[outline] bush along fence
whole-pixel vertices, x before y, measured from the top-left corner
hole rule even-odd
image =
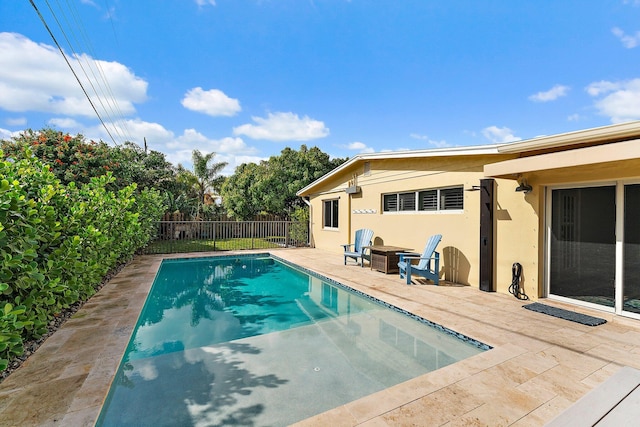
[[[25,341],[38,339],[47,332],[49,321],[66,309],[90,297],[110,270],[130,258],[156,233],[156,222],[164,210],[162,197],[154,190],[137,191],[135,183],[117,192],[106,190],[113,179],[109,174],[96,178],[78,188],[72,181],[69,185],[62,185],[47,165],[27,153],[23,159],[6,159],[0,150],[0,180],[0,372],[5,369],[11,359],[22,355]]]
[[[157,236],[143,251],[148,254],[173,253],[254,249],[259,249],[308,246],[309,239],[308,222],[294,221],[160,221],[157,225]]]

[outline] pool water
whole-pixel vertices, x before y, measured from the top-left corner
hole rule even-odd
[[[320,277],[272,257],[262,255],[165,260],[161,265],[97,422],[97,426],[217,426],[227,425],[276,426],[290,424],[479,353],[488,347],[415,319],[328,279]]]

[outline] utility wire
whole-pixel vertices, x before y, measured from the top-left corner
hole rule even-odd
[[[122,111],[112,90],[100,61],[94,58],[97,57],[87,34],[74,4],[66,0],[67,5],[74,22],[70,22],[59,1],[57,2],[68,27],[73,35],[76,42],[81,45],[79,38],[75,34],[73,28],[79,28],[81,36],[80,38],[84,43],[93,60],[85,55],[80,55],[77,53],[78,49],[74,49],[69,40],[64,29],[61,25],[50,6],[49,8],[67,41],[70,47],[92,87],[104,111],[109,118],[114,131],[121,138],[121,142],[125,140],[132,140],[130,132]],[[98,94],[92,82],[81,63],[83,57],[100,91],[102,96]],[[117,126],[119,122],[123,126]]]
[[[87,65],[93,76],[93,81],[89,76],[83,64],[82,56],[78,54],[66,32],[60,22],[56,14],[47,0],[44,0],[64,37],[77,63],[94,93],[98,102],[102,108],[103,113],[105,114],[113,126],[114,118],[109,113],[103,101],[104,100],[108,101],[108,97],[104,96],[104,91],[89,61],[87,61]],[[66,15],[58,3],[64,18],[70,28],[74,27],[70,25]],[[115,132],[121,141],[123,138],[118,129],[119,128],[114,127],[114,134]],[[103,96],[100,96],[94,84],[94,80],[101,90]],[[76,43],[78,40],[73,31],[71,32]]]
[[[76,79],[91,106],[101,123],[107,133],[115,145],[119,145],[111,133],[95,106],[74,69],[72,67],[70,62],[57,40],[40,11],[34,2],[34,0],[29,0],[32,6],[38,15],[43,24],[53,40],[56,46],[59,50],[68,66],[71,71]]]

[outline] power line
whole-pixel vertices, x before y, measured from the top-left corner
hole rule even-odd
[[[115,145],[119,145],[116,141],[94,104],[70,62],[47,23],[40,11],[36,5],[33,0],[29,0],[32,6],[38,15],[43,24],[57,47],[75,78],[78,83],[91,106],[96,115],[100,121],[103,127]]]
[[[58,0],[58,6],[76,42],[81,45],[80,40],[84,41],[86,48],[94,59],[91,61],[87,55],[82,55],[78,54],[78,49],[74,49],[64,29],[58,20],[53,10],[49,4],[49,8],[77,61],[83,71],[103,109],[103,111],[109,118],[113,129],[121,139],[121,142],[127,139],[132,139],[123,113],[112,90],[100,61],[95,59],[97,56],[94,51],[90,39],[87,34],[74,4],[66,0],[67,6],[73,19],[73,23],[69,22],[67,15]],[[82,65],[83,57],[94,79],[89,78],[85,69]],[[79,28],[81,37],[75,35],[74,28]],[[101,93],[99,95],[92,81],[95,81]],[[115,126],[118,123],[122,123],[122,127]],[[94,68],[97,68],[97,76]]]

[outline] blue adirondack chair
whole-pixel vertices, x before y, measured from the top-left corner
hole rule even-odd
[[[418,275],[433,281],[435,285],[439,285],[439,253],[435,250],[443,235],[437,234],[430,237],[421,256],[416,253],[399,253],[399,260],[398,265],[400,274],[400,278],[406,278],[406,284],[411,284],[411,278],[412,274]],[[411,264],[412,260],[419,260],[417,264]]]
[[[358,262],[359,257],[361,268],[364,264],[364,259],[370,260],[370,255],[366,252],[370,252],[364,247],[371,245],[373,234],[373,230],[367,229],[360,229],[355,232],[354,243],[341,245],[344,247],[344,263],[346,266],[347,258],[351,258]]]

